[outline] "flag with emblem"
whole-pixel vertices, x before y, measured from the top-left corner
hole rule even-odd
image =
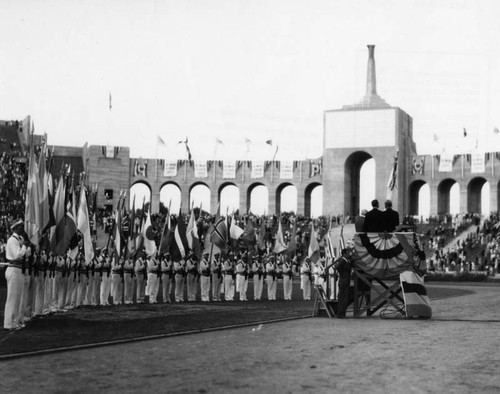
[[[155,230],[152,224],[149,210],[146,217],[146,222],[143,229],[143,244],[147,255],[152,256],[156,253],[157,247],[155,241],[155,234],[156,236]]]

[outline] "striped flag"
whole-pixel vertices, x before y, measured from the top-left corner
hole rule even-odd
[[[278,254],[283,252],[287,250],[287,245],[286,245],[284,240],[282,228],[281,217],[279,217],[278,220],[278,227],[276,235],[276,240],[273,252]]]
[[[317,232],[314,227],[314,223],[312,221],[311,224],[311,230],[310,241],[308,249],[308,257],[310,258],[311,262],[316,263],[319,259],[319,245],[317,239]]]
[[[414,258],[417,252],[414,242],[414,233],[396,233],[392,234],[374,233],[356,233],[354,236],[354,246],[356,257],[356,265],[365,272],[370,275],[382,279],[389,277],[393,277],[412,268]]]
[[[94,257],[94,249],[91,236],[89,215],[86,194],[86,189],[83,184],[80,193],[80,201],[78,210],[77,221],[77,228],[81,233],[83,237],[83,242],[85,257],[85,262],[90,263]]]
[[[50,246],[53,253],[57,255],[63,255],[67,252],[58,247],[60,238],[61,240],[64,236],[64,227],[65,205],[65,182],[62,174],[59,180],[55,194],[54,201],[53,209],[55,222],[53,227],[51,229]]]
[[[424,284],[423,278],[419,276],[413,271],[405,271],[400,274],[400,279],[403,292],[403,296],[405,304],[406,317],[431,318],[432,314],[432,310],[430,304]]]
[[[174,235],[175,245],[177,249],[175,253],[171,253],[173,257],[176,252],[184,259],[189,251],[189,247],[188,242],[186,236],[186,226],[181,212],[179,212],[178,220],[177,225],[174,231]]]
[[[25,221],[24,228],[30,242],[35,245],[39,245],[43,228],[41,222],[41,214],[40,210],[41,206],[40,201],[41,185],[38,170],[38,166],[35,160],[33,141],[33,136],[31,136],[28,178],[26,195],[25,216]]]

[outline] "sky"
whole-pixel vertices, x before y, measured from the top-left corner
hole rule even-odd
[[[500,136],[492,131],[500,126],[500,5],[499,1],[439,0],[286,0],[238,1],[234,0],[110,1],[62,1],[0,0],[0,120],[19,120],[30,114],[37,134],[47,132],[49,144],[81,146],[85,144],[130,146],[132,157],[153,157],[186,158],[185,146],[177,143],[187,138],[194,159],[270,159],[276,154],[276,160],[316,158],[322,155],[323,129],[323,112],[361,101],[366,83],[367,44],[376,44],[377,93],[391,105],[400,107],[413,117],[413,131],[418,153],[439,153],[445,149],[500,149]]]

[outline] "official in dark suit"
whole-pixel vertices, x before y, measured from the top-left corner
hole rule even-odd
[[[359,233],[361,232],[365,232],[364,228],[365,218],[367,211],[366,209],[362,209],[361,212],[361,214],[355,217],[355,223],[354,221],[355,227],[355,231]]]
[[[351,274],[352,268],[352,264],[350,256],[350,251],[347,249],[342,249],[341,253],[341,257],[335,262],[335,266],[339,275],[339,284],[338,307],[336,316],[339,318],[345,318],[347,309],[349,302],[349,293]]]
[[[384,232],[385,228],[384,222],[385,218],[383,212],[379,210],[379,203],[376,199],[371,202],[372,210],[368,211],[365,216],[364,227],[364,232]]]
[[[384,219],[385,231],[390,232],[394,232],[400,224],[399,219],[399,213],[396,211],[392,209],[392,201],[386,199],[385,204],[385,210],[383,213]]]

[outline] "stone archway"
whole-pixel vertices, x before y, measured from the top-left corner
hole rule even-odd
[[[240,199],[239,194],[239,189],[237,185],[231,182],[226,182],[221,185],[218,190],[218,200],[220,204],[220,212],[222,216],[225,216],[227,211],[230,215],[233,212],[239,211],[239,203]]]
[[[450,191],[453,186],[457,183],[454,179],[447,178],[440,182],[437,189],[438,195],[438,208],[437,213],[441,215],[442,214],[450,214]]]
[[[311,217],[313,209],[312,208],[312,195],[315,190],[319,187],[320,187],[322,188],[322,184],[318,182],[315,182],[308,185],[305,190],[304,212],[305,217]]]
[[[261,183],[253,183],[248,187],[247,192],[247,202],[246,211],[254,214],[261,215],[269,213],[269,192],[268,187]]]
[[[170,207],[171,212],[178,213],[181,207],[181,189],[177,183],[173,182],[165,182],[160,188],[160,195],[159,200],[160,212],[166,210]]]
[[[366,161],[373,158],[372,156],[366,152],[362,151],[356,151],[347,157],[344,164],[344,171],[345,175],[344,182],[344,202],[345,212],[337,212],[343,214],[348,214],[352,217],[354,217],[358,214],[360,207],[360,174],[361,168]]]
[[[409,214],[412,215],[419,215],[420,209],[419,211],[419,206],[420,192],[422,187],[427,184],[425,181],[421,180],[416,180],[410,184],[408,189],[409,197]]]
[[[291,186],[294,187],[296,186],[291,183],[288,182],[280,184],[276,189],[275,202],[275,212],[277,215],[281,213],[282,209],[282,194],[285,189]],[[295,210],[296,212],[296,206],[295,208],[294,212]]]
[[[211,191],[209,187],[205,183],[201,182],[197,182],[192,184],[189,190],[189,210],[193,206],[198,208],[201,206],[202,209],[207,212],[210,212],[211,208]]]
[[[467,186],[467,212],[472,213],[477,213],[481,214],[481,203],[482,189],[486,182],[487,182],[485,178],[479,177],[471,179]]]

